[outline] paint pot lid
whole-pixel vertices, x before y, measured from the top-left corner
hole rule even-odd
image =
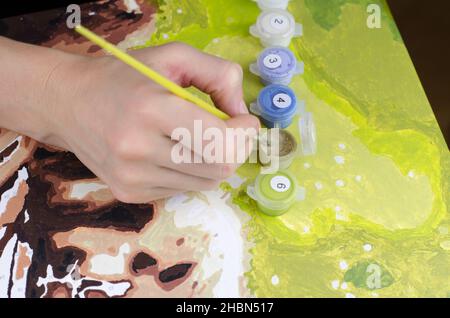
[[[316,128],[312,113],[306,112],[299,120],[299,129],[301,138],[302,152],[305,156],[311,155],[315,155],[317,151],[317,137]]]
[[[298,192],[298,187],[295,178],[287,171],[279,171],[273,174],[260,174],[255,181],[255,199],[263,205],[271,209],[286,209],[297,200]]]
[[[286,86],[277,84],[273,84],[264,88],[260,93],[258,97],[258,102],[257,104],[259,109],[255,112],[260,116],[269,121],[273,122],[285,120],[291,118],[296,114],[297,110],[297,99],[295,94],[293,90]]]
[[[301,35],[300,25],[295,24],[295,20],[291,13],[285,10],[281,9],[267,9],[262,12],[258,17],[256,24],[250,28],[250,33],[254,36],[262,38],[267,40],[276,39],[282,38],[289,39],[296,35]]]
[[[270,80],[282,78],[293,75],[300,70],[297,69],[297,61],[293,53],[289,49],[281,47],[271,47],[266,49],[259,55],[257,63],[257,67],[259,72],[262,77]]]
[[[260,8],[265,10],[270,9],[286,9],[288,4],[290,0],[252,0],[256,2],[257,2]]]

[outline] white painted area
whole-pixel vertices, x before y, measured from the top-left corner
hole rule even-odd
[[[372,249],[372,245],[367,243],[368,244],[364,244],[363,246],[363,250],[367,252],[370,252]]]
[[[340,282],[339,280],[333,280],[331,283],[332,288],[336,290],[339,288]]]
[[[77,268],[78,268],[77,263],[75,263],[71,270],[67,275],[60,279],[54,277],[52,266],[48,264],[47,270],[46,277],[39,277],[38,281],[36,285],[39,287],[43,285],[45,290],[41,298],[42,298],[47,294],[48,290],[48,284],[54,282],[58,282],[62,284],[66,284],[71,287],[71,297],[73,298],[77,296],[81,298],[85,298],[86,291],[92,290],[104,292],[108,297],[121,296],[125,295],[126,291],[132,286],[129,282],[125,282],[111,283],[106,281],[102,281],[92,278],[88,277],[80,278],[79,275],[74,275]],[[101,283],[101,285],[88,287],[78,292],[77,290],[80,288],[84,280],[96,281]]]
[[[219,41],[219,38],[214,38],[212,42],[215,44],[219,43],[220,39]]]
[[[29,220],[30,219],[29,214],[27,210],[25,210],[24,215],[24,223],[27,223]]]
[[[344,143],[340,143],[338,146],[341,150],[345,150],[346,149],[346,145]]]
[[[341,289],[346,290],[348,288],[348,284],[345,282],[344,281],[341,285]]]
[[[273,275],[271,279],[272,286],[273,285],[275,286],[279,284],[279,277],[277,275]]]
[[[334,159],[337,164],[342,165],[345,163],[345,158],[343,156],[337,155],[339,156],[335,156]]]
[[[9,284],[11,267],[13,263],[14,250],[17,240],[17,236],[15,233],[8,242],[2,252],[0,258],[0,298],[8,298],[8,286]]]
[[[7,156],[0,162],[0,168],[3,164],[4,165],[13,157],[15,153],[20,147],[19,147],[23,137],[22,136],[18,136],[18,137],[11,141],[7,146],[0,150],[2,151],[6,149],[17,141],[18,142],[18,146]]]
[[[25,293],[26,289],[27,278],[29,266],[23,268],[23,275],[20,279],[16,279],[17,274],[18,270],[18,262],[19,252],[21,248],[26,248],[26,254],[32,261],[33,251],[28,243],[19,242],[17,250],[14,259],[14,265],[12,281],[13,282],[11,290],[11,298],[24,298],[26,297]]]
[[[174,214],[174,223],[177,228],[196,227],[210,235],[208,250],[198,267],[202,269],[198,274],[198,279],[204,281],[218,275],[218,281],[213,288],[213,297],[240,297],[240,283],[244,274],[244,261],[246,257],[244,248],[245,242],[241,232],[243,225],[236,213],[223,196],[224,192],[220,189],[215,191],[201,192],[207,198],[206,202],[195,196],[190,198],[184,194],[177,195],[167,200],[165,204],[165,210]]]
[[[304,163],[304,168],[307,169],[311,168],[311,164],[307,163]]]
[[[320,182],[315,182],[315,188],[318,190],[322,190],[323,188],[323,184]]]
[[[303,230],[305,234],[306,233],[309,233],[310,231],[310,227],[308,226],[304,226]]]
[[[136,0],[124,0],[124,5],[126,6],[128,14],[129,13],[133,12],[136,13],[141,13],[140,7],[137,3]]]
[[[341,260],[339,263],[339,266],[341,270],[346,270],[348,267],[348,265],[346,261],[345,260]]]
[[[163,36],[163,39],[168,39],[169,37],[169,35],[165,33],[161,36]]]
[[[184,11],[180,8],[178,8],[177,11],[178,14],[182,14],[183,12]]]
[[[337,180],[335,183],[337,187],[343,187],[345,186],[345,182],[342,180]]]
[[[235,174],[234,175],[230,177],[225,181],[228,182],[233,189],[237,189],[238,188],[247,180],[246,178],[242,178]]]
[[[6,227],[0,227],[0,241],[2,239],[6,231]]]
[[[336,212],[336,219],[340,221],[346,221],[346,216],[340,212]]]
[[[355,175],[355,179],[357,182],[361,182],[362,180],[362,176],[358,175],[356,177]]]
[[[408,177],[413,178],[415,177],[415,175],[414,171],[409,171],[408,173]]]
[[[336,206],[335,209],[336,212],[338,212],[342,211],[342,208],[340,206]]]
[[[356,298],[356,296],[351,293],[346,293],[345,297],[348,298]]]
[[[19,188],[20,184],[28,179],[28,173],[25,167],[22,168],[22,169],[18,171],[18,176],[14,183],[13,187],[3,193],[2,194],[0,198],[0,217],[4,212],[5,214],[7,206],[9,202],[9,201],[17,195]]]
[[[98,182],[91,182],[87,183],[80,183],[74,184],[70,192],[69,197],[72,199],[82,200],[83,199],[90,193],[95,192],[106,189],[108,189],[108,185]]]
[[[99,254],[92,257],[90,261],[90,272],[101,275],[110,275],[123,274],[125,270],[125,255],[130,253],[130,247],[128,243],[124,243],[119,249],[117,256],[113,256],[106,254]]]

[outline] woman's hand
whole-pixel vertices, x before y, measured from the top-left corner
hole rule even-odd
[[[41,104],[39,118],[46,118],[45,123],[33,137],[33,129],[25,131],[34,138],[74,152],[80,160],[108,185],[118,200],[130,203],[142,203],[169,196],[176,193],[193,190],[212,190],[224,179],[233,174],[238,165],[226,163],[174,163],[171,156],[172,150],[177,141],[171,140],[173,129],[181,127],[187,128],[194,137],[194,120],[201,120],[203,128],[216,127],[225,134],[226,128],[259,128],[259,121],[249,114],[243,100],[242,85],[242,71],[239,65],[203,53],[184,44],[173,43],[162,46],[140,50],[132,53],[138,59],[184,87],[194,86],[211,95],[215,104],[231,116],[231,120],[223,121],[194,105],[174,95],[115,58],[111,57],[92,58],[66,54],[59,63],[55,63],[44,82],[40,92],[35,93]],[[248,138],[244,146],[225,144],[225,151],[236,153],[244,151],[247,157],[252,140]],[[202,156],[191,143],[185,141],[183,145],[196,156]]]

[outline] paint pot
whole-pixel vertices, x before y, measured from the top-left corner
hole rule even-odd
[[[304,156],[315,155],[317,151],[317,137],[316,128],[312,113],[308,112],[303,112],[305,113],[300,113],[300,118],[298,124],[299,132],[300,132],[302,152]]]
[[[256,62],[250,65],[250,71],[261,78],[262,83],[265,85],[275,84],[286,85],[290,84],[294,75],[303,73],[304,67],[303,63],[297,61],[293,53],[289,49],[280,47],[272,47],[264,50],[259,56]]]
[[[262,45],[266,47],[277,46],[288,47],[290,44],[293,37],[297,37],[302,35],[302,25],[296,23],[293,16],[288,11],[280,9],[270,9],[268,10],[264,10],[258,17],[256,24],[251,26],[249,31],[251,35],[260,39]]]
[[[271,216],[279,216],[285,214],[294,203],[305,198],[305,189],[298,186],[294,177],[288,171],[280,171],[274,174],[260,174],[256,179],[254,184],[247,187],[247,193],[251,198],[255,200],[260,211],[265,214]]]
[[[279,170],[285,170],[289,168],[293,162],[298,153],[297,150],[298,149],[297,142],[294,136],[290,132],[281,129],[277,130],[272,129],[260,135],[259,146],[259,156],[260,163],[264,166],[272,166],[274,159],[278,164]],[[278,133],[274,135],[271,134],[277,131]]]
[[[250,110],[254,115],[259,116],[264,125],[269,128],[287,128],[292,122],[293,118],[297,112],[297,99],[293,90],[286,86],[273,84],[266,87],[261,91],[256,102],[250,104]]]
[[[289,2],[291,0],[252,0],[256,2],[257,2],[260,9],[262,10],[277,9],[281,9],[286,10]]]

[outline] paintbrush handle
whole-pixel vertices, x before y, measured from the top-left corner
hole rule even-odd
[[[221,119],[225,120],[231,118],[227,114],[223,112],[191,93],[189,91],[170,80],[128,54],[84,27],[78,24],[75,28],[77,32],[114,56],[120,60],[133,68],[142,74],[168,90],[174,94],[198,106]]]

